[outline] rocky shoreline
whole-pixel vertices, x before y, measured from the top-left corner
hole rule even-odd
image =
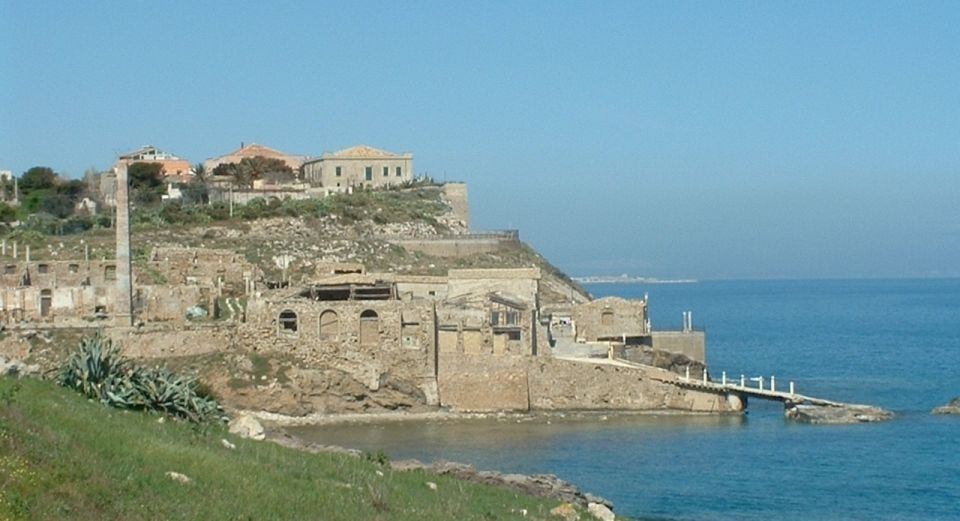
[[[529,421],[578,420],[606,421],[613,417],[638,416],[717,416],[718,413],[675,410],[605,410],[601,411],[587,410],[544,411],[528,412],[463,412],[444,410],[417,412],[392,411],[388,412],[360,413],[311,414],[300,416],[295,416],[256,410],[236,410],[231,413],[236,416],[249,416],[266,423],[279,427],[320,426],[354,424],[372,424],[406,422],[475,420],[493,419],[520,423]]]
[[[564,504],[577,505],[588,510],[595,518],[603,520],[614,520],[613,503],[602,497],[580,490],[576,485],[551,474],[538,474],[530,475],[478,470],[471,465],[457,462],[439,461],[428,464],[412,459],[389,462],[390,469],[398,472],[421,471],[432,474],[448,476],[463,480],[509,489],[519,494],[555,499],[561,502],[557,515],[564,518],[562,513]],[[264,428],[254,423],[257,421],[250,416],[242,416],[231,423],[231,431],[239,435],[272,442],[286,447],[311,453],[336,453],[356,457],[363,457],[363,451],[338,446],[324,445],[307,442],[288,433],[281,429]],[[233,425],[243,425],[235,429]]]

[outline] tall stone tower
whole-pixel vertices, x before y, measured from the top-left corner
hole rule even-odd
[[[133,325],[132,300],[130,224],[129,213],[129,187],[127,165],[122,163],[118,165],[116,180],[116,218],[115,222],[116,234],[116,303],[114,313],[115,323],[120,326],[129,326]]]
[[[444,193],[454,213],[464,224],[467,229],[470,230],[470,215],[468,201],[468,192],[466,183],[451,183],[443,184]]]

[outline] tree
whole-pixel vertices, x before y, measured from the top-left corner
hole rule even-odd
[[[204,182],[206,181],[207,173],[205,165],[202,163],[196,163],[193,168],[193,172],[195,177],[195,181],[199,181]]]
[[[55,189],[56,193],[67,197],[74,202],[79,202],[86,190],[86,183],[82,180],[72,179],[74,180],[62,180],[56,185]]]
[[[279,159],[256,156],[243,158],[239,163],[226,163],[219,165],[213,170],[213,174],[233,177],[235,186],[251,188],[256,180],[265,179],[285,181],[296,179],[296,174],[286,163]]]
[[[134,204],[143,205],[152,205],[161,201],[161,195],[165,192],[165,187],[162,164],[158,163],[135,162],[129,165],[127,168],[131,194],[131,200]]]
[[[17,220],[17,213],[15,208],[5,203],[0,202],[0,223],[8,224],[16,220]]]
[[[37,166],[31,168],[22,175],[19,183],[20,189],[25,192],[52,188],[56,183],[58,176],[51,168]]]
[[[74,203],[69,196],[61,194],[53,194],[42,198],[39,202],[38,210],[49,214],[60,219],[64,219],[72,215],[74,208]]]

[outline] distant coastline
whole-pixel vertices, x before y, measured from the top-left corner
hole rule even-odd
[[[638,277],[624,274],[616,276],[592,276],[572,277],[573,280],[582,284],[606,284],[629,283],[664,284],[681,284],[698,283],[697,279],[662,279],[647,277]]]

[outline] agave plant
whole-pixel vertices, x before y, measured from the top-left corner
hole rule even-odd
[[[82,338],[78,349],[61,368],[57,376],[57,380],[59,384],[76,390],[85,396],[105,402],[109,400],[109,396],[121,383],[128,370],[128,363],[121,355],[110,339],[98,332],[95,336]]]
[[[214,398],[198,391],[200,387],[195,377],[178,375],[165,368],[138,368],[126,360],[108,338],[98,332],[95,336],[82,338],[78,351],[73,354],[59,371],[57,382],[64,386],[75,389],[87,396],[98,400],[107,405],[120,408],[158,411],[193,422],[219,421],[224,419],[223,409]]]

